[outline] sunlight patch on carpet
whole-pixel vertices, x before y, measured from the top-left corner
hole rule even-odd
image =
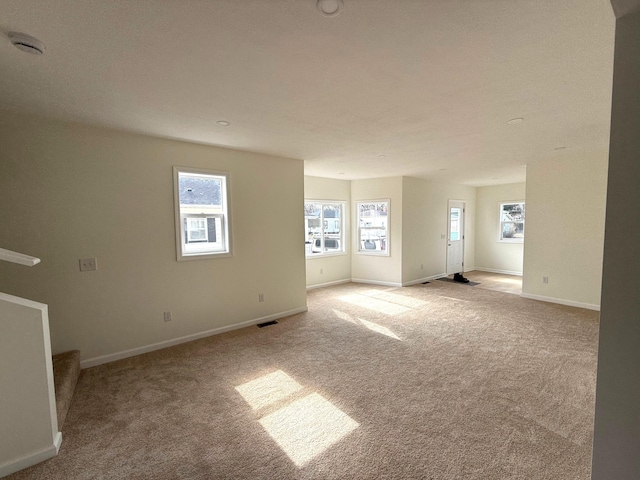
[[[284,372],[279,370],[236,387],[235,388],[240,394],[254,410],[258,410],[281,400],[302,389],[303,387]]]
[[[394,339],[402,341],[397,335],[388,328],[370,321],[365,320],[360,318],[355,318],[345,312],[339,310],[333,309],[334,314],[341,319],[357,325],[362,325],[370,330],[384,335]]]
[[[366,293],[366,294],[381,300],[400,305],[410,308],[415,309],[422,308],[428,304],[426,301],[399,294],[389,292],[385,291],[376,290],[372,290]]]
[[[332,309],[336,317],[354,324],[358,324],[359,322],[350,315],[348,313],[340,311],[341,310]]]
[[[498,279],[493,279],[493,281],[504,283],[512,285],[521,285],[522,283],[522,278],[496,278]]]
[[[262,426],[296,465],[302,467],[315,457],[357,428],[359,424],[319,394],[314,393],[296,401],[259,420]]]
[[[371,310],[391,316],[399,315],[411,311],[410,308],[383,300],[381,300],[371,296],[358,294],[352,294],[350,295],[342,296],[338,298],[340,301]]]
[[[368,321],[361,319],[358,320],[368,329],[381,334],[385,335],[389,337],[398,340],[402,340],[398,336],[393,333],[390,329],[381,325]]]

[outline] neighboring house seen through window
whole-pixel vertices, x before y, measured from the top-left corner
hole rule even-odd
[[[389,255],[389,236],[388,232],[389,220],[389,200],[378,200],[376,201],[364,201],[356,203],[358,232],[358,253],[377,255]]]
[[[324,255],[340,254],[345,253],[345,240],[344,236],[345,226],[344,220],[345,202],[334,202],[306,200],[304,204],[305,226],[305,252],[307,257],[312,257]]]
[[[176,223],[176,235],[178,260],[201,258],[216,256],[227,255],[231,254],[229,232],[228,189],[228,174],[224,172],[218,172],[178,167],[174,167],[174,188]]]
[[[499,213],[500,217],[499,241],[508,242],[521,243],[524,241],[525,221],[525,202],[506,202],[504,203],[500,203],[500,209]]]

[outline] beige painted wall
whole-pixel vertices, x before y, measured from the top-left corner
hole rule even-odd
[[[314,200],[330,200],[346,202],[345,235],[346,254],[317,257],[309,257],[306,261],[306,286],[310,287],[324,285],[342,281],[351,281],[351,254],[352,250],[351,237],[351,181],[343,180],[304,176],[304,193],[305,199]]]
[[[465,249],[464,256],[465,270],[473,270],[475,261],[475,226],[476,188],[409,177],[403,177],[403,187],[402,250],[403,254],[402,265],[402,282],[405,284],[438,276],[446,275],[446,265],[448,200],[463,200],[466,204]]]
[[[0,266],[0,291],[48,304],[54,353],[79,348],[85,360],[274,315],[306,308],[303,232],[303,161],[299,161],[71,124],[44,121],[11,115],[12,123],[4,123],[0,131],[0,246],[33,255],[43,260],[36,270],[2,262]],[[174,165],[229,171],[233,236],[233,257],[229,258],[176,262],[172,167]],[[98,271],[79,272],[78,259],[97,256]],[[164,323],[163,311],[172,311],[173,321]],[[265,301],[258,303],[258,294],[263,292]]]
[[[607,173],[607,151],[593,152],[582,155],[578,153],[571,154],[569,149],[565,155],[528,165],[527,170],[526,201],[526,239],[524,251],[523,295],[573,305],[597,309],[600,303]],[[542,276],[548,276],[548,284],[543,284]]]
[[[526,183],[517,183],[494,186],[480,187],[477,190],[476,237],[476,252],[475,263],[476,269],[493,272],[522,275],[524,243],[498,242],[500,224],[499,207],[500,203],[510,201],[521,201],[525,200]],[[525,239],[527,234],[527,227],[525,223]]]
[[[402,177],[385,178],[364,180],[355,180],[351,182],[351,197],[352,201],[351,214],[353,219],[354,229],[357,228],[357,215],[355,209],[355,202],[362,200],[377,200],[390,199],[389,218],[389,236],[390,256],[369,255],[357,253],[357,234],[352,235],[351,247],[353,252],[352,259],[352,278],[356,281],[374,282],[384,284],[401,285],[402,281],[402,217],[403,213],[402,190]]]

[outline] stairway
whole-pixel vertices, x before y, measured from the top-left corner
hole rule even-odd
[[[77,382],[80,375],[80,352],[76,350],[71,351],[59,354],[53,356],[53,369],[58,428],[61,431],[69,409]]]

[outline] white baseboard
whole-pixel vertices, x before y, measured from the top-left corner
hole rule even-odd
[[[448,276],[445,272],[440,274],[434,275],[411,281],[403,283],[402,286],[404,287],[419,284],[444,277]]]
[[[522,276],[524,272],[520,271],[516,271],[504,270],[488,268],[481,267],[477,267],[473,270],[492,273],[504,274],[507,275]]]
[[[440,274],[434,275],[402,283],[388,282],[372,280],[352,278],[353,279],[345,279],[326,283],[307,286],[307,291],[320,288],[341,284],[350,283],[359,283],[395,287],[404,287],[422,283],[447,276],[446,272]]]
[[[359,283],[377,285],[383,286],[398,287],[403,287],[402,283],[393,282],[375,281],[377,280],[359,279],[353,278],[352,277],[351,282],[355,283]]]
[[[62,442],[62,436],[61,432],[57,432],[51,445],[43,449],[17,459],[9,461],[1,465],[0,466],[0,478],[4,477],[57,456]]]
[[[353,281],[349,278],[350,279],[345,279],[319,284],[310,285],[306,287],[307,291],[315,289],[327,287],[335,285],[343,284],[352,282]]]
[[[402,283],[378,281],[374,280],[351,278],[353,279],[347,279],[326,283],[307,286],[307,291],[319,288],[327,287],[340,284],[351,283],[359,283],[376,285],[394,287],[404,287],[418,284],[448,276],[445,272],[440,274],[434,275]]]
[[[80,365],[83,369],[131,357],[180,344],[222,333],[234,330],[301,313],[306,312],[309,308],[303,307],[258,318],[232,325],[217,328],[160,342],[136,348],[96,357],[81,361]]]
[[[600,311],[600,305],[592,304],[585,303],[562,299],[531,294],[522,293],[521,297],[545,302],[558,304],[575,307],[598,311]]]

